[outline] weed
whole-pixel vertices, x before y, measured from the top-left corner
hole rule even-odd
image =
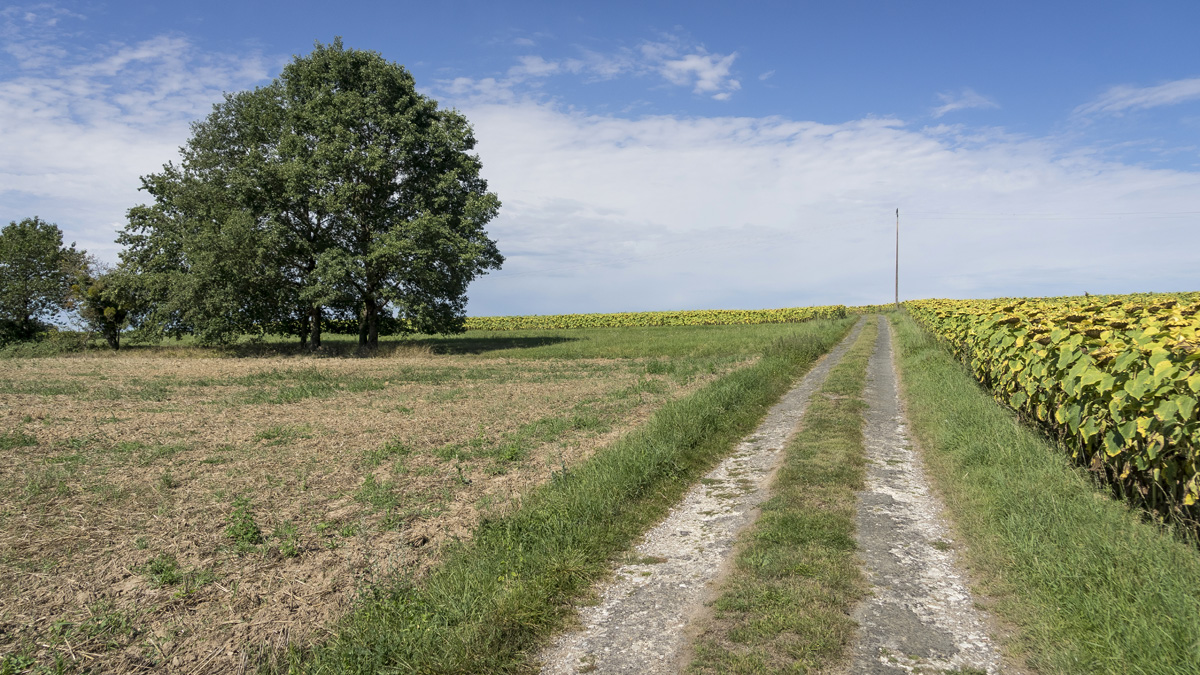
[[[202,569],[200,570],[193,570],[184,574],[182,580],[183,584],[183,588],[175,594],[175,598],[184,597],[192,594],[205,585],[216,581],[217,577],[216,573],[210,569]]]
[[[603,432],[608,430],[609,426],[595,414],[584,413],[580,413],[573,416],[570,421],[571,428],[578,431],[584,431]]]
[[[157,378],[151,381],[133,380],[130,384],[138,388],[135,394],[138,399],[156,402],[166,400],[172,391],[172,387],[167,383],[170,381],[165,378]]]
[[[158,444],[160,445],[142,446],[142,452],[138,462],[139,466],[146,466],[158,460],[170,458],[182,451],[187,450],[188,446],[180,444]]]
[[[181,485],[181,481],[173,475],[169,468],[160,475],[158,484],[161,490],[168,491],[175,489]]]
[[[402,442],[398,438],[394,438],[379,448],[370,450],[364,451],[363,456],[362,463],[364,467],[371,468],[377,467],[385,461],[397,456],[406,456],[412,452],[412,448]]]
[[[271,536],[279,540],[278,546],[280,554],[286,557],[296,557],[300,555],[300,550],[298,528],[296,524],[291,522],[286,522],[276,526]]]
[[[37,665],[37,660],[28,654],[16,653],[11,653],[3,656],[0,660],[0,675],[16,675],[20,673],[32,672],[33,668]]]
[[[123,441],[117,443],[112,446],[111,451],[120,454],[131,454],[139,451],[147,447],[144,443],[137,441]]]
[[[283,404],[295,403],[310,398],[328,397],[347,392],[361,392],[379,390],[387,386],[387,381],[382,378],[341,376],[313,368],[297,370],[264,372],[238,379],[236,383],[252,387],[277,382],[284,383],[272,390],[261,390],[252,391],[242,398],[245,403],[256,404],[262,403]]]
[[[312,427],[309,425],[279,425],[266,428],[255,435],[255,440],[267,441],[267,445],[281,445],[299,439],[307,439],[312,437]]]
[[[73,632],[94,648],[105,651],[122,647],[129,639],[137,636],[140,631],[132,615],[115,607],[111,601],[104,600],[96,603],[88,607],[89,617],[80,623]]]
[[[469,458],[469,453],[465,452],[467,445],[460,443],[451,443],[432,450],[432,454],[442,460],[452,460],[459,461],[465,458]]]
[[[149,578],[152,584],[156,587],[172,586],[182,580],[183,574],[180,570],[176,557],[169,553],[161,553],[153,558],[144,566],[138,570]]]
[[[149,540],[144,536],[140,536],[135,539],[135,547],[140,550],[146,550],[149,546]]]
[[[377,481],[374,475],[368,475],[354,496],[357,501],[371,506],[378,510],[388,510],[397,506],[400,502],[397,483],[389,481]]]
[[[59,465],[51,465],[38,470],[32,470],[27,473],[24,488],[24,496],[27,501],[48,495],[61,496],[68,496],[71,492],[70,487],[67,481],[71,474],[69,470]]]
[[[38,443],[37,438],[19,429],[14,430],[0,435],[0,450],[8,450],[20,447],[36,446]]]
[[[459,484],[463,485],[467,485],[471,484],[471,480],[465,477],[462,467],[462,463],[456,463],[455,467],[457,474],[457,480]]]
[[[226,518],[227,525],[226,534],[234,541],[236,549],[239,553],[244,553],[254,549],[254,547],[263,542],[262,532],[255,520],[251,507],[250,499],[246,497],[237,497],[233,503],[234,509]]]

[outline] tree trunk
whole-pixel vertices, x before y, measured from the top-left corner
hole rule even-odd
[[[360,320],[359,342],[360,346],[377,346],[378,342],[378,305],[376,299],[372,296],[367,296],[363,301],[363,305]]]
[[[37,332],[34,327],[33,316],[28,310],[24,310],[23,317],[20,323],[20,338],[23,340],[29,340],[33,338]]]
[[[321,347],[322,325],[322,309],[319,305],[310,307],[310,314],[309,318],[312,341],[312,349],[317,349]]]
[[[375,347],[378,345],[378,323],[379,309],[373,297],[370,301],[370,312],[368,318],[368,338],[370,346]]]
[[[300,341],[300,346],[302,350],[307,347],[310,327],[309,316],[303,315],[300,321],[299,337]]]

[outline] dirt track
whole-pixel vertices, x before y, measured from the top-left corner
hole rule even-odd
[[[601,591],[599,604],[581,609],[582,630],[565,634],[541,656],[546,674],[587,673],[672,673],[681,671],[680,655],[686,645],[689,620],[712,594],[712,583],[728,560],[739,531],[754,520],[757,506],[767,499],[770,478],[781,459],[785,443],[799,422],[809,399],[860,333],[863,321],[770,410],[761,425],[741,442],[733,454],[694,486],[663,522],[647,533],[630,557],[634,561],[619,568],[611,585]]]
[[[868,369],[865,439],[869,467],[867,488],[860,495],[857,523],[859,554],[872,585],[872,596],[858,606],[853,614],[860,627],[848,673],[1001,672],[1001,659],[988,634],[988,619],[978,611],[957,564],[950,532],[941,519],[941,503],[930,491],[917,454],[907,438],[894,364],[889,325],[881,316],[879,335]],[[858,335],[865,321],[861,321],[847,338],[817,364],[769,413],[759,429],[743,440],[731,457],[700,481],[658,526],[648,532],[609,585],[597,591],[599,602],[580,611],[581,628],[563,635],[541,655],[544,674],[591,673],[676,673],[685,669],[690,622],[714,595],[722,569],[728,564],[738,532],[754,521],[757,506],[767,499],[771,476],[781,460],[781,450],[803,415],[807,402]]]
[[[857,533],[860,554],[872,584],[873,595],[857,607],[853,617],[861,625],[850,672],[880,674],[950,671],[967,668],[1000,673],[1000,658],[988,635],[986,617],[976,610],[962,572],[956,563],[951,534],[942,520],[940,500],[931,493],[919,459],[909,440],[898,389],[889,326],[882,318],[874,353],[868,365],[866,426],[864,436],[868,462],[867,489],[860,493]]]

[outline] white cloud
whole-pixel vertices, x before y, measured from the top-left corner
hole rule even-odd
[[[895,119],[863,119],[832,125],[782,118],[652,116],[634,119],[588,114],[527,100],[462,108],[475,125],[486,178],[505,204],[489,229],[508,258],[504,269],[477,282],[471,292],[473,313],[529,313],[884,302],[891,298],[894,208],[901,208],[901,294],[907,297],[952,297],[1177,290],[1193,286],[1194,250],[1200,249],[1200,216],[1194,214],[1200,174],[1123,165],[1059,147],[1055,142],[951,126],[916,130]],[[1157,242],[1176,242],[1165,251]]]
[[[543,57],[535,55],[527,55],[518,58],[518,65],[511,67],[508,72],[509,76],[515,78],[545,77],[559,72],[563,69],[559,63],[546,61]]]
[[[688,44],[673,36],[665,36],[663,40],[642,42],[636,50],[624,48],[608,53],[579,48],[577,57],[552,60],[540,55],[525,55],[518,57],[517,64],[509,68],[504,77],[479,78],[460,78],[438,81],[437,88],[454,96],[471,92],[473,102],[517,100],[521,94],[541,85],[541,80],[550,76],[566,74],[581,76],[587,81],[605,81],[628,75],[640,77],[657,75],[671,85],[691,88],[694,94],[711,96],[715,100],[727,100],[742,86],[732,73],[732,66],[737,56],[736,52],[728,54],[710,53],[701,45]]]
[[[757,78],[761,81],[764,81],[774,76],[776,72],[775,70],[771,70],[760,74]]]
[[[1080,106],[1075,110],[1076,114],[1084,115],[1099,114],[1120,114],[1128,110],[1146,109],[1156,107],[1176,104],[1191,100],[1200,99],[1200,78],[1190,78],[1177,80],[1154,86],[1142,87],[1123,85],[1112,87],[1104,94],[1095,100]]]
[[[739,81],[731,77],[730,72],[733,62],[737,56],[736,52],[724,56],[717,54],[709,54],[701,50],[699,52],[683,55],[677,58],[664,58],[658,68],[659,73],[671,83],[683,86],[693,86],[693,94],[712,94],[714,99],[726,100],[733,91],[740,89]]]
[[[36,67],[64,57],[68,52],[55,41],[65,35],[58,22],[63,19],[82,19],[81,15],[47,3],[26,7],[12,6],[0,8],[0,37],[3,43],[3,51],[13,57],[22,68]]]
[[[165,162],[173,160],[189,134],[189,123],[207,114],[224,93],[261,84],[276,65],[258,54],[234,55],[203,53],[182,37],[160,37],[133,44],[113,44],[91,48],[63,47],[47,32],[11,32],[12,17],[5,17],[9,54],[40,51],[49,45],[58,49],[55,59],[22,58],[0,85],[0,222],[36,215],[61,225],[70,239],[110,260],[115,256],[114,234],[123,224],[125,210],[147,199],[139,190],[139,176],[158,170]],[[48,18],[39,25],[54,29]]]
[[[933,110],[933,117],[939,118],[950,112],[966,109],[981,108],[999,108],[998,104],[994,101],[981,95],[968,87],[957,93],[938,93],[937,95],[943,104]]]

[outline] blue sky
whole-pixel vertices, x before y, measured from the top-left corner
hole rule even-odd
[[[268,83],[293,56],[340,35],[348,47],[374,50],[412,70],[421,91],[463,111],[475,126],[485,175],[505,205],[489,229],[509,261],[471,287],[470,314],[497,314],[875,303],[891,300],[895,208],[901,208],[901,296],[912,298],[1197,290],[1200,263],[1200,2],[1035,2],[614,3],[243,3],[60,2],[0,5],[0,221],[40,215],[104,260],[114,261],[125,209],[145,200],[137,178],[174,159],[192,121],[203,117],[223,93]]]

